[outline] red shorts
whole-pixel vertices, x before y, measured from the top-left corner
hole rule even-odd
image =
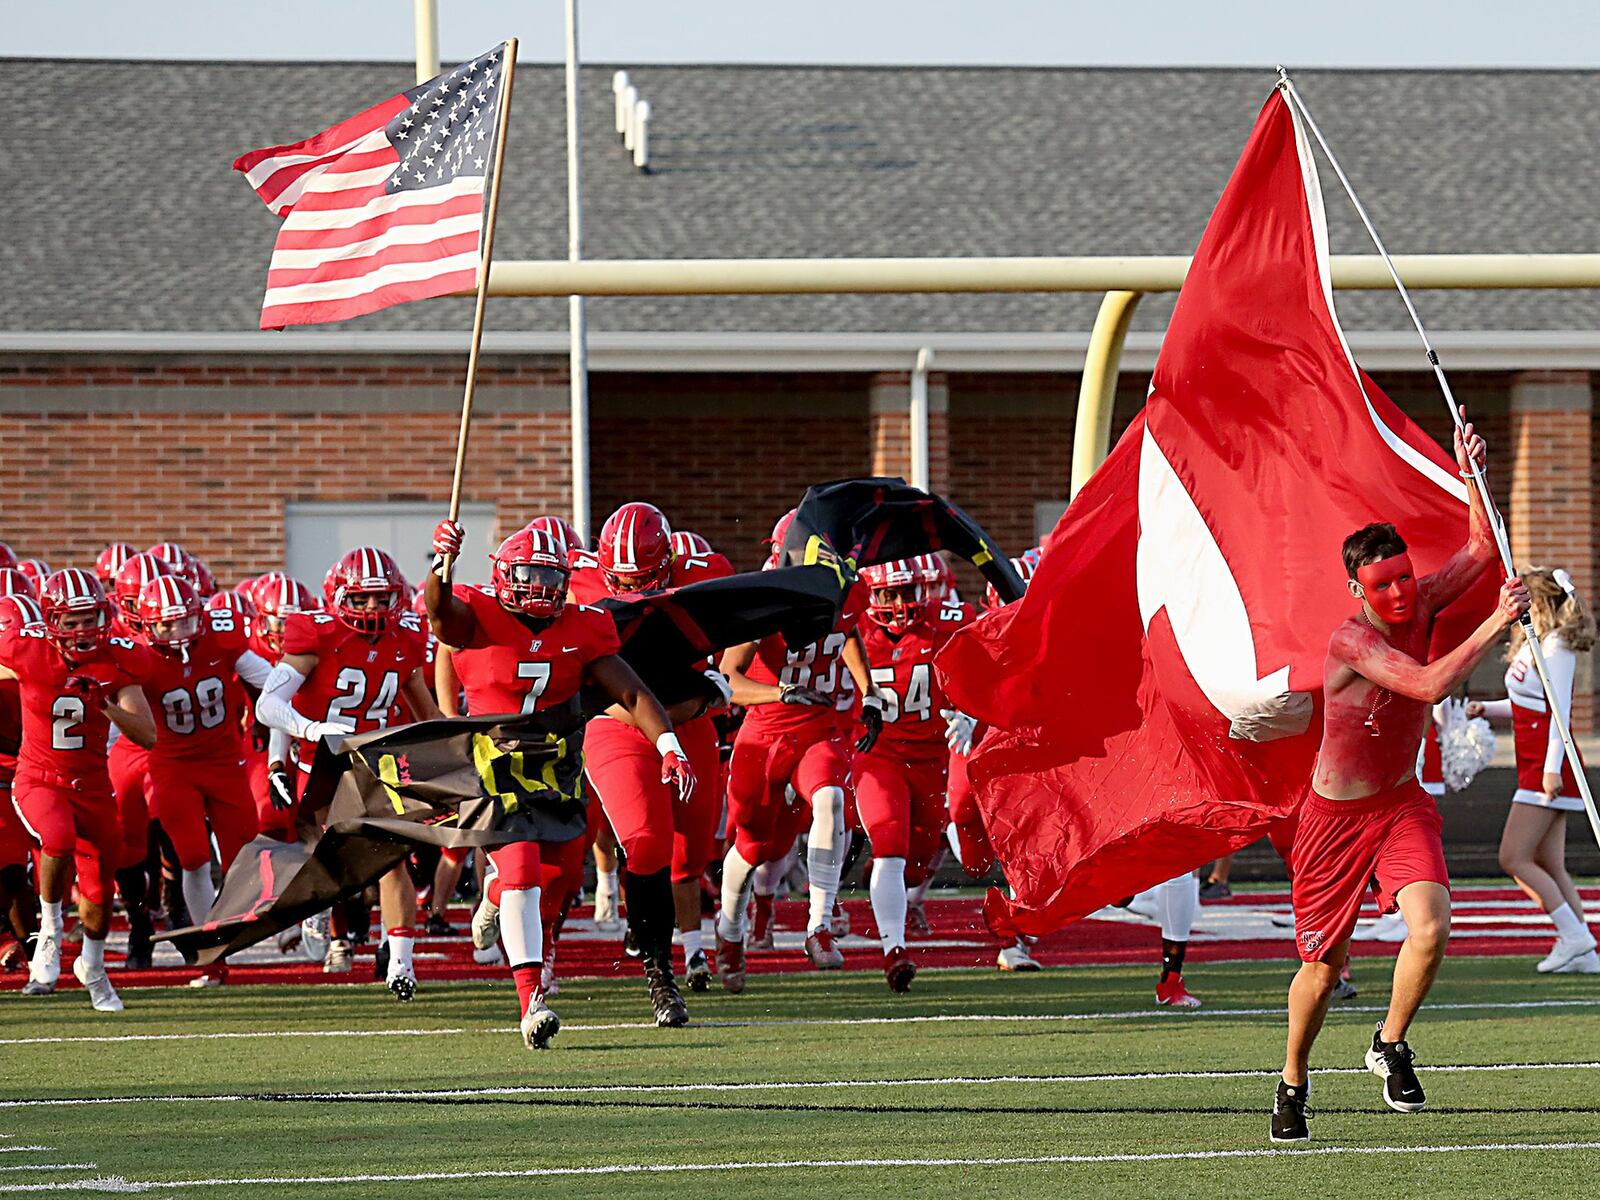
[[[810,798],[822,787],[835,786],[849,791],[851,784],[851,751],[843,729],[829,714],[829,718],[796,730],[769,732],[747,724],[736,735],[728,768],[728,820],[736,847],[745,861],[755,864],[781,859],[810,820]],[[797,797],[795,803],[789,803],[785,790],[791,784]]]
[[[979,878],[989,873],[995,865],[995,853],[989,840],[983,817],[972,788],[968,772],[968,756],[952,752],[949,759],[947,796],[950,819],[956,828],[962,867],[970,877]]]
[[[242,846],[252,840],[258,832],[257,809],[243,760],[169,759],[151,758],[147,778],[151,813],[162,825],[184,870],[193,870],[208,865],[211,859],[211,837],[215,835],[221,868],[225,872]]]
[[[710,860],[722,798],[717,788],[720,766],[715,728],[707,717],[685,722],[676,731],[697,782],[688,800],[680,802],[671,786],[661,781],[661,755],[637,728],[604,716],[590,721],[585,733],[585,771],[592,792],[597,796],[634,873],[651,875],[670,866],[677,881],[696,879]]]
[[[1302,961],[1321,961],[1351,937],[1363,895],[1370,884],[1374,890],[1380,912],[1395,912],[1398,893],[1408,884],[1425,881],[1450,886],[1441,840],[1442,821],[1434,800],[1413,777],[1394,787],[1357,800],[1335,801],[1310,792],[1300,809],[1290,857],[1297,948]]]
[[[109,750],[108,767],[119,814],[121,841],[114,854],[114,869],[120,869],[136,865],[144,860],[148,852],[148,833],[150,821],[148,797],[148,767],[150,752],[138,746],[127,737],[121,737]]]
[[[11,781],[0,783],[0,868],[22,865],[26,864],[34,846],[13,804]],[[3,915],[0,915],[0,928],[3,928]]]
[[[79,891],[88,902],[99,905],[109,902],[117,867],[116,856],[122,841],[117,804],[107,784],[103,788],[92,786],[100,781],[70,779],[21,767],[12,785],[15,808],[32,839],[41,846],[46,857],[75,859]]]
[[[914,886],[922,882],[939,847],[946,820],[945,793],[949,758],[908,760],[889,747],[854,757],[855,797],[859,823],[870,839],[874,858],[905,858],[907,883]]]

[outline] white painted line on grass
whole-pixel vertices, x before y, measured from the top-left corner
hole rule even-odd
[[[1535,1152],[1600,1150],[1600,1141],[1541,1143],[1533,1142],[1448,1145],[1272,1148],[1129,1154],[1024,1156],[957,1158],[885,1158],[786,1160],[657,1164],[623,1164],[495,1170],[318,1176],[292,1176],[163,1180],[133,1180],[113,1175],[72,1182],[9,1185],[0,1183],[0,1193],[86,1192],[132,1193],[214,1187],[340,1185],[368,1183],[403,1183],[615,1175],[630,1173],[668,1174],[808,1169],[917,1168],[982,1167],[1024,1165],[1083,1165],[1312,1156],[1437,1154],[1469,1152]]]
[[[1280,1073],[1274,1069],[1027,1075],[957,1076],[799,1081],[756,1081],[712,1083],[560,1085],[526,1085],[474,1088],[242,1093],[232,1094],[165,1094],[50,1098],[0,1101],[0,1109],[20,1109],[154,1103],[251,1103],[439,1100],[531,1096],[578,1096],[631,1094],[704,1094],[934,1086],[1035,1085],[1182,1080],[1273,1078]],[[1600,1069],[1600,1060],[1487,1064],[1427,1064],[1429,1074]],[[1364,1075],[1369,1072],[1363,1067],[1317,1069],[1315,1075]]]
[[[1178,1021],[1198,1020],[1207,1017],[1284,1016],[1284,1007],[1174,1009],[1153,1006],[1141,1009],[1076,1013],[1034,1014],[956,1013],[905,1016],[691,1021],[689,1028],[768,1028],[857,1026],[984,1022],[1068,1022],[1151,1018]],[[429,1037],[463,1035],[496,1035],[518,1032],[515,1026],[471,1028],[360,1030],[273,1030],[167,1034],[141,1034],[0,1038],[0,1045],[42,1045],[224,1040],[371,1037]],[[1427,1012],[1462,1010],[1481,1011],[1600,1007],[1600,997],[1535,1001],[1430,1003],[1424,1007]],[[637,1030],[656,1030],[654,1022],[590,1023],[563,1022],[563,1029],[570,1032]],[[1387,1005],[1340,1005],[1336,1013],[1387,1013]]]

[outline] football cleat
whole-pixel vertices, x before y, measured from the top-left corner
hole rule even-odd
[[[1020,937],[1014,944],[1002,948],[998,953],[996,966],[999,970],[1010,972],[1035,972],[1041,970],[1041,964],[1032,956],[1030,939]]]
[[[630,958],[639,959],[642,953],[638,943],[634,929],[630,925],[624,936],[623,947],[624,953]]]
[[[689,1014],[669,964],[664,963],[646,967],[646,973],[651,1001],[658,1028],[680,1028],[689,1022]]]
[[[1308,1104],[1309,1096],[1309,1083],[1293,1089],[1280,1078],[1278,1085],[1271,1118],[1270,1139],[1273,1143],[1291,1143],[1309,1141],[1310,1137],[1307,1121],[1313,1116]]]
[[[721,983],[728,992],[734,994],[740,993],[745,989],[746,975],[745,945],[743,941],[728,941],[718,932],[716,936],[716,954],[717,968]]]
[[[1405,1039],[1389,1044],[1381,1040],[1382,1024],[1380,1020],[1375,1030],[1371,1045],[1364,1056],[1367,1069],[1384,1080],[1383,1099],[1392,1110],[1405,1113],[1416,1113],[1425,1107],[1426,1097],[1414,1070],[1414,1054]]]
[[[908,992],[918,969],[916,965],[908,956],[904,947],[896,947],[885,954],[884,973],[887,985],[890,991],[897,994]]]
[[[506,961],[498,945],[494,945],[482,950],[475,948],[472,952],[472,958],[475,964],[489,966],[506,966]]]
[[[597,887],[594,908],[594,922],[597,932],[614,934],[622,929],[615,892],[608,890],[602,890]]]
[[[208,967],[199,975],[189,980],[187,986],[196,989],[211,989],[221,987],[226,981],[227,971],[226,964],[219,962]]]
[[[1596,949],[1596,940],[1586,929],[1580,938],[1558,937],[1550,953],[1535,967],[1539,973],[1563,972],[1565,967],[1575,960],[1594,953]]]
[[[702,949],[689,956],[686,962],[686,979],[692,992],[703,993],[708,990],[712,975],[709,963]]]
[[[330,927],[331,911],[325,910],[303,920],[300,924],[300,945],[306,956],[311,962],[325,962],[330,948]]]
[[[520,1021],[520,1029],[525,1046],[531,1050],[546,1050],[561,1026],[559,1018],[548,1006],[542,998],[535,998]]]
[[[322,965],[325,973],[349,973],[353,965],[350,943],[346,938],[335,938],[330,940]]]
[[[1158,1005],[1185,1008],[1197,1008],[1201,1006],[1201,1001],[1187,990],[1181,974],[1173,974],[1157,983],[1155,994]]]
[[[842,952],[838,950],[834,943],[834,936],[829,929],[818,927],[809,934],[805,941],[805,951],[813,967],[818,970],[836,970],[842,968],[844,960]]]
[[[1553,973],[1594,974],[1600,974],[1600,955],[1591,950],[1588,954],[1580,956],[1555,969]]]
[[[919,900],[907,902],[906,929],[909,936],[926,937],[931,936],[932,930],[927,917],[924,903]]]
[[[1210,880],[1201,885],[1199,891],[1199,898],[1203,901],[1214,901],[1231,898],[1233,894],[1228,881],[1218,880]]]
[[[458,933],[458,929],[451,925],[445,915],[437,912],[429,913],[425,926],[425,933],[431,937],[453,937]]]
[[[841,938],[849,935],[851,928],[851,923],[849,915],[837,898],[834,902],[830,919],[829,927],[834,937]]]
[[[87,991],[94,1009],[100,1012],[124,1012],[124,1006],[104,969],[91,973],[85,960],[81,957],[74,962],[74,974]]]
[[[1390,943],[1399,943],[1405,941],[1408,931],[1404,917],[1398,912],[1381,915],[1369,925],[1356,931],[1352,936],[1356,940],[1372,940]]]
[[[755,894],[751,930],[746,947],[751,950],[775,950],[775,913],[774,896]]]
[[[148,917],[143,921],[131,921],[123,967],[130,970],[151,968],[153,964],[152,930]]]
[[[474,911],[471,926],[471,936],[474,947],[480,950],[487,950],[498,942],[500,935],[500,907],[485,894]]]
[[[399,1003],[409,1003],[416,994],[418,982],[414,972],[406,968],[397,968],[388,973],[385,983],[388,989]]]
[[[1356,998],[1358,994],[1358,989],[1350,979],[1342,977],[1336,981],[1331,994],[1332,1000],[1347,1000]]]
[[[30,963],[29,979],[23,990],[23,995],[46,995],[54,993],[60,974],[60,940],[55,936],[40,934],[37,939]]]
[[[26,970],[28,966],[28,958],[25,948],[13,938],[0,945],[0,972],[13,973]]]

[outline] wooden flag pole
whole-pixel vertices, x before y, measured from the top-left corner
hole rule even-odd
[[[1464,421],[1439,358],[1407,290],[1365,208],[1323,134],[1283,68],[1279,67],[1279,87],[1320,145],[1389,272],[1418,333],[1458,433],[1464,431]],[[1574,739],[1558,702],[1530,612],[1521,619],[1534,666],[1543,686],[1551,724],[1562,744],[1594,836],[1600,843],[1600,814]],[[1469,479],[1483,503],[1507,580],[1518,578],[1502,516],[1496,506],[1481,468],[1473,461]]]
[[[484,324],[485,310],[503,165],[505,156],[514,71],[518,41],[513,36],[504,45],[505,62],[501,81],[502,89],[496,127],[494,161],[483,231],[482,248],[476,294],[474,315],[449,509],[449,519],[455,523],[459,518],[472,408]],[[453,558],[447,558],[441,565],[441,580],[449,584],[453,569]]]

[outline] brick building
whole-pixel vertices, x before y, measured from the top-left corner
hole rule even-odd
[[[53,563],[84,562],[109,539],[184,541],[229,579],[306,555],[304,532],[341,511],[421,526],[447,499],[470,313],[465,299],[412,304],[338,327],[271,334],[254,329],[276,222],[228,167],[239,151],[300,138],[411,83],[408,65],[8,61],[12,76],[36,81],[10,96],[0,303],[0,539]],[[610,66],[585,69],[586,246],[593,257],[766,257],[1189,253],[1272,81],[1264,71],[877,68],[629,67],[654,111],[650,174],[628,164],[611,128]],[[919,347],[931,346],[931,482],[976,515],[1012,554],[1033,543],[1066,501],[1078,375],[1097,299],[1081,295],[603,299],[590,304],[593,506],[597,519],[624,500],[646,497],[750,567],[772,522],[813,481],[865,472],[907,472],[909,368]],[[1600,163],[1570,150],[1600,142],[1600,72],[1310,72],[1299,82],[1397,252],[1577,251],[1600,245]],[[1567,566],[1585,594],[1597,585],[1596,425],[1591,371],[1600,367],[1600,297],[1586,292],[1423,293],[1418,300],[1463,399],[1490,439],[1492,474],[1520,558]],[[564,301],[493,300],[466,491],[483,537],[571,503]],[[520,68],[497,250],[508,258],[559,258],[566,252],[560,68]],[[1394,296],[1342,293],[1338,309],[1358,358],[1397,402],[1438,437],[1449,431],[1438,395]],[[1125,354],[1114,437],[1141,403],[1171,299],[1144,302]],[[1365,251],[1349,207],[1330,195],[1332,250]],[[1591,728],[1593,674],[1584,670],[1575,724]],[[412,531],[399,549],[410,569],[423,554]]]

